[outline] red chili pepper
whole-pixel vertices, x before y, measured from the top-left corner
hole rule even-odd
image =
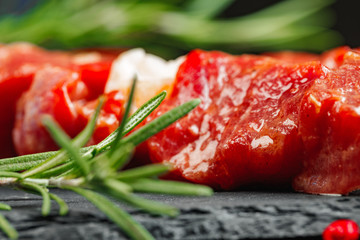
[[[348,220],[344,219],[342,220],[337,220],[333,222],[325,228],[325,229],[322,236],[324,240],[357,240],[359,237],[359,229],[357,223],[351,220]]]

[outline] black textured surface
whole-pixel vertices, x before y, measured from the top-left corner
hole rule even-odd
[[[296,193],[250,192],[220,192],[211,197],[183,197],[159,195],[141,195],[147,198],[160,201],[181,208],[181,214],[175,218],[152,216],[139,211],[126,207],[129,212],[153,234],[156,239],[289,239],[302,238],[307,239],[320,238],[323,229],[331,222],[337,219],[348,218],[360,222],[360,196],[337,197],[308,195]],[[102,239],[107,240],[126,239],[119,229],[113,224],[100,212],[89,203],[81,197],[70,192],[59,190],[53,191],[66,200],[70,207],[70,213],[66,216],[58,216],[56,203],[53,203],[53,210],[51,216],[44,218],[40,214],[41,199],[37,196],[8,189],[2,189],[0,195],[0,202],[6,203],[14,207],[11,212],[2,212],[16,228],[20,234],[20,239],[41,239],[48,240],[64,239],[68,240],[77,239]],[[0,239],[5,239],[4,235],[0,234]]]

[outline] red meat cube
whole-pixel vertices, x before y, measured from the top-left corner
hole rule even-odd
[[[315,80],[325,78],[327,69],[318,61],[301,64],[288,64],[270,57],[248,55],[234,56],[219,52],[208,52],[197,50],[191,52],[179,69],[173,91],[170,97],[152,116],[158,115],[175,106],[194,98],[201,98],[202,102],[199,107],[194,110],[184,118],[153,137],[147,142],[151,158],[155,162],[169,162],[175,166],[175,174],[194,182],[206,184],[217,188],[232,189],[249,184],[278,185],[290,185],[292,179],[301,169],[303,157],[303,149],[302,140],[298,133],[300,104],[302,97]]]

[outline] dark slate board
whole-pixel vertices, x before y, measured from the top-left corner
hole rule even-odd
[[[133,216],[151,232],[156,239],[266,239],[311,239],[320,238],[323,230],[328,224],[337,219],[350,218],[360,223],[360,196],[356,195],[344,197],[319,196],[296,193],[254,192],[219,192],[211,197],[185,197],[141,194],[146,198],[173,205],[181,209],[181,214],[175,218],[152,216],[137,210],[125,207]],[[83,239],[90,240],[94,239],[109,240],[126,239],[122,232],[100,212],[80,196],[67,191],[57,190],[52,191],[67,201],[70,207],[70,213],[66,216],[58,216],[55,202],[51,216],[45,218],[40,215],[41,199],[37,196],[8,189],[1,189],[0,202],[6,203],[14,207],[11,212],[2,212],[16,228],[20,234],[20,239],[32,239],[55,240],[59,239],[74,240]],[[0,234],[0,239],[5,239],[4,235]]]

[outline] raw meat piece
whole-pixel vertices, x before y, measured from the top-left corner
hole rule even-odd
[[[350,47],[346,46],[342,46],[325,52],[320,56],[320,60],[322,64],[330,68],[337,68],[342,65],[342,64],[344,60],[344,56],[347,52],[351,50]]]
[[[11,134],[14,122],[16,102],[23,92],[28,89],[32,81],[35,72],[41,67],[48,65],[53,65],[65,67],[69,67],[71,63],[69,54],[57,52],[49,52],[30,44],[24,43],[18,43],[16,44],[6,45],[0,46],[0,111],[1,115],[0,122],[0,158],[5,157],[13,156],[15,153],[12,141]]]
[[[20,97],[30,86],[33,80],[35,73],[40,69],[46,66],[57,66],[71,70],[75,70],[79,72],[82,80],[88,87],[89,94],[94,98],[103,93],[107,77],[108,77],[112,61],[115,59],[119,52],[116,50],[107,51],[100,49],[83,50],[75,52],[71,52],[47,51],[28,43],[15,43],[13,44],[0,46],[0,113],[2,113],[0,120],[0,158],[14,156],[15,152],[12,139],[12,131],[14,124],[16,103]]]
[[[311,87],[307,90],[301,103],[301,111],[299,131],[305,146],[304,168],[301,174],[295,178],[293,186],[295,190],[310,193],[330,193],[345,194],[360,188],[360,166],[359,162],[360,156],[360,67],[360,52],[355,50],[351,50],[342,55],[341,61],[337,61],[338,67],[329,72],[326,78],[321,80],[316,80]],[[335,54],[337,60],[340,54]],[[339,53],[338,49],[332,52]],[[340,49],[343,53],[344,49]]]
[[[50,66],[37,71],[30,89],[22,96],[18,102],[16,120],[14,131],[14,141],[18,154],[26,154],[39,152],[53,150],[58,148],[51,139],[49,135],[41,123],[42,115],[47,114],[52,116],[68,134],[72,137],[76,136],[85,126],[93,113],[97,103],[97,99],[93,97],[93,92],[79,77],[78,72]],[[88,144],[95,144],[102,140],[117,128],[123,112],[124,99],[122,93],[114,91],[105,95],[106,101],[98,120],[94,134]],[[104,83],[107,80],[103,79]]]
[[[257,183],[268,185],[289,185],[292,179],[301,169],[303,149],[301,138],[298,134],[300,102],[305,92],[316,79],[323,79],[326,75],[327,69],[317,61],[303,64],[288,64],[270,57],[248,55],[234,56],[219,52],[207,52],[199,50],[195,50],[188,55],[184,63],[180,66],[172,94],[168,100],[154,113],[150,119],[175,106],[194,98],[201,98],[203,103],[184,118],[153,137],[147,142],[151,158],[155,162],[169,162],[175,165],[174,174],[181,176],[185,179],[223,189],[232,189],[245,185]]]

